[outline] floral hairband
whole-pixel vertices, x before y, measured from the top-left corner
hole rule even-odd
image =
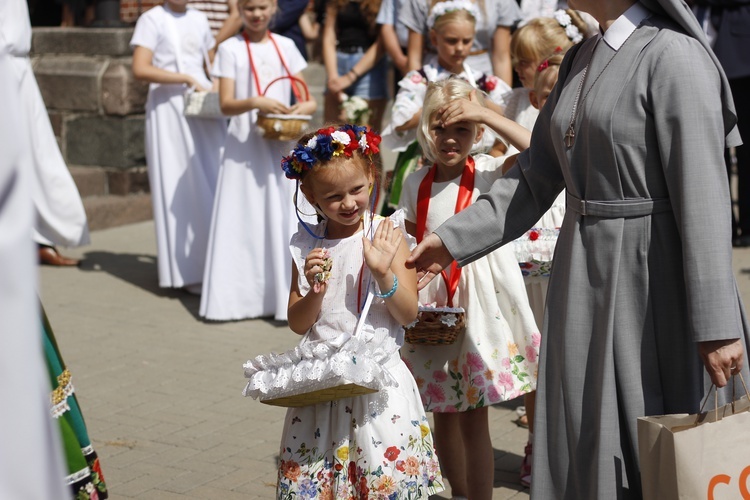
[[[381,140],[380,136],[367,127],[347,124],[338,128],[332,127],[319,129],[313,137],[308,140],[306,144],[299,144],[280,162],[287,178],[291,179],[300,180],[304,172],[312,169],[315,164],[322,161],[328,161],[337,156],[351,157],[357,148],[363,155],[370,157],[379,152],[378,146]]]
[[[583,35],[578,28],[574,25],[570,16],[565,10],[558,10],[554,12],[553,17],[564,30],[568,38],[575,44],[583,40]]]
[[[434,5],[430,12],[428,19],[428,27],[432,28],[438,18],[450,12],[461,10],[465,10],[476,20],[479,14],[476,5],[472,2],[468,0],[449,0],[440,2]]]

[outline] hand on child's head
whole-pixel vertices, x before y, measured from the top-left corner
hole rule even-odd
[[[438,110],[437,119],[441,122],[443,126],[449,126],[463,121],[476,122],[482,122],[486,108],[478,98],[475,90],[470,93],[469,99],[458,98],[453,100]]]

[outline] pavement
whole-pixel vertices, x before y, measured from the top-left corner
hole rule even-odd
[[[276,468],[284,411],[241,396],[244,382],[242,363],[257,354],[289,349],[299,340],[285,325],[268,319],[221,323],[207,323],[198,318],[199,297],[179,291],[159,289],[157,281],[155,232],[152,221],[92,232],[92,245],[64,253],[86,259],[80,269],[41,267],[41,297],[74,382],[92,441],[100,456],[111,499],[274,499]],[[495,459],[493,500],[528,498],[528,491],[517,482],[527,431],[514,425],[516,400],[489,408],[491,434]],[[750,303],[750,249],[734,249],[734,268],[745,303]]]

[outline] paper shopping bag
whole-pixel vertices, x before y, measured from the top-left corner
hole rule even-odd
[[[737,401],[706,413],[642,417],[638,419],[638,438],[642,487],[644,500],[699,500],[750,499],[750,403],[746,395]]]

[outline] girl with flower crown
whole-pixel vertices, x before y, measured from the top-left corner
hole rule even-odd
[[[407,344],[402,350],[402,356],[416,378],[425,409],[434,413],[435,440],[444,474],[450,484],[453,498],[492,499],[494,460],[488,420],[488,406],[510,400],[536,389],[538,347],[541,338],[525,293],[522,275],[511,248],[497,250],[463,268],[453,267],[441,279],[437,279],[419,293],[420,304],[465,308],[466,332],[454,344],[442,346]],[[418,170],[406,179],[401,201],[408,231],[420,240],[439,226],[444,220],[467,207],[502,174],[503,159],[481,154],[471,156],[472,145],[481,138],[483,128],[476,121],[456,121],[444,127],[438,110],[452,103],[473,101],[480,108],[486,100],[469,83],[460,79],[448,79],[429,84],[417,133],[420,144],[432,166]],[[496,118],[522,130],[519,126],[495,113]]]
[[[242,32],[220,44],[213,72],[219,77],[221,106],[224,114],[231,116],[214,205],[199,315],[203,318],[222,321],[271,316],[278,320],[286,320],[286,305],[290,275],[286,254],[286,246],[296,226],[296,218],[288,203],[295,193],[275,166],[278,160],[290,147],[290,142],[267,139],[257,124],[258,114],[310,115],[317,109],[314,99],[305,100],[299,84],[292,84],[291,76],[304,83],[301,71],[308,65],[291,39],[269,32],[269,24],[277,8],[276,0],[239,0],[239,7],[244,26]],[[290,102],[293,93],[297,103]]]
[[[417,313],[416,272],[403,266],[409,250],[401,212],[387,218],[372,215],[377,175],[372,156],[378,153],[379,136],[365,127],[345,125],[338,128],[330,127],[302,137],[290,155],[282,160],[282,167],[288,177],[296,181],[305,197],[320,213],[321,223],[309,226],[302,223],[290,243],[293,262],[288,314],[290,329],[304,337],[295,351],[302,360],[314,362],[314,369],[304,370],[303,379],[291,383],[316,389],[337,366],[336,358],[355,359],[356,368],[346,375],[353,383],[375,380],[378,392],[287,410],[281,443],[277,492],[277,498],[378,498],[401,499],[424,498],[443,490],[440,468],[433,447],[431,433],[413,377],[398,354],[404,339],[403,325],[413,321]],[[292,374],[295,364],[279,359],[246,363],[246,374],[250,379],[244,394],[252,396],[275,394],[264,382],[271,371],[284,380],[296,379]],[[314,345],[318,353],[324,346],[334,353],[323,358],[308,351]]]
[[[417,69],[426,63],[434,63],[436,48],[429,35],[432,24],[429,20],[434,9],[452,10],[456,8],[464,8],[463,4],[470,3],[476,11],[476,31],[472,49],[468,55],[468,63],[476,70],[488,74],[494,74],[510,85],[512,81],[512,70],[509,46],[512,30],[521,18],[522,13],[515,0],[495,0],[491,1],[481,0],[405,0],[398,18],[409,29],[408,47],[408,64],[410,69]]]
[[[480,15],[477,6],[467,0],[452,0],[436,4],[429,16],[430,38],[437,51],[437,57],[433,63],[429,63],[416,70],[410,71],[399,83],[400,88],[392,108],[391,122],[383,132],[384,146],[401,153],[397,160],[387,201],[391,207],[397,207],[403,181],[415,168],[421,155],[416,139],[416,132],[428,83],[443,80],[456,75],[488,95],[489,104],[501,113],[505,102],[505,96],[511,89],[504,81],[492,74],[487,74],[472,67],[466,62],[474,43],[477,19]],[[498,138],[492,132],[482,135],[482,142],[477,145],[477,149],[486,152],[493,147]]]

